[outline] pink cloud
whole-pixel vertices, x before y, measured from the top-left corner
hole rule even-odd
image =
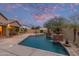
[[[49,10],[53,11],[63,9],[63,6],[60,6],[56,5],[54,6],[44,6],[36,7],[36,9],[44,11],[51,11]]]
[[[36,14],[32,14],[33,17],[37,20],[45,20],[45,19],[50,17],[54,18],[55,17],[59,17],[59,15],[55,14],[47,13],[45,14],[40,14],[42,15]]]

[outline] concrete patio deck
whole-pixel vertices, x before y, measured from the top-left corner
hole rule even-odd
[[[29,47],[21,46],[23,45],[18,45],[18,43],[22,41],[22,40],[30,35],[36,35],[31,33],[29,34],[25,33],[25,34],[15,36],[10,38],[5,38],[7,39],[3,38],[5,39],[1,39],[0,44],[0,56],[64,56],[64,55],[56,53],[43,50]],[[66,47],[71,55],[77,55],[72,48],[73,47],[69,48]]]

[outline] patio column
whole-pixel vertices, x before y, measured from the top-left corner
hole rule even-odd
[[[6,27],[6,36],[9,37],[10,35],[10,30],[9,32],[10,26],[10,25],[9,23]]]
[[[9,31],[8,27],[7,29],[6,27],[6,36],[9,37],[10,36]]]

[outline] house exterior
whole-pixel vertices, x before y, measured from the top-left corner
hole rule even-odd
[[[21,24],[16,20],[8,20],[1,12],[0,14],[0,37],[6,36],[10,36],[13,35],[18,34]]]
[[[16,20],[9,20],[7,24],[7,30],[9,31],[9,35],[7,36],[11,35],[10,36],[19,34],[19,32],[21,24]]]
[[[8,20],[1,12],[0,14],[0,37],[3,36],[7,35],[6,34],[6,24]]]

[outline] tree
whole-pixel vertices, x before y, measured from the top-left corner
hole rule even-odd
[[[61,17],[56,17],[54,18],[53,18],[47,21],[44,25],[44,27],[48,28],[49,29],[50,29],[57,34],[60,33],[64,24],[65,18]]]
[[[72,25],[74,36],[73,42],[75,43],[76,39],[77,27],[79,27],[79,14],[76,14],[70,17],[70,18],[72,22],[71,25],[72,23]]]

